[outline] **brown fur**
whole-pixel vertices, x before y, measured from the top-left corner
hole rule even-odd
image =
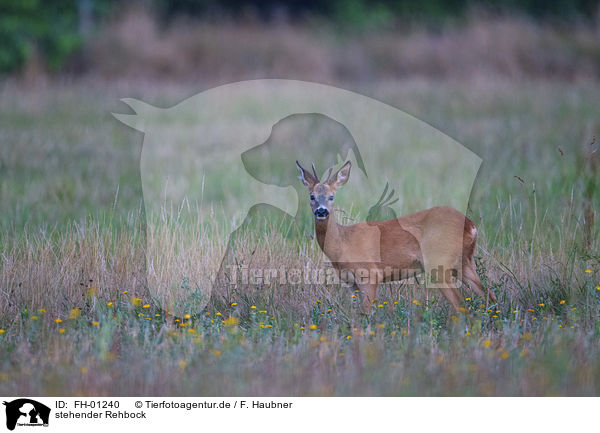
[[[351,166],[349,161],[332,176],[331,171],[327,180],[321,183],[315,174],[311,174],[298,165],[301,172],[301,178],[310,191],[312,212],[327,209],[327,217],[314,218],[317,242],[343,280],[349,275],[354,276],[354,287],[362,293],[363,308],[368,311],[375,298],[378,285],[382,282],[397,280],[403,270],[423,270],[428,279],[437,274],[438,266],[445,270],[454,270],[457,278],[437,278],[436,285],[457,311],[462,297],[454,281],[461,280],[480,296],[485,296],[482,284],[476,273],[473,257],[476,244],[477,233],[474,223],[457,210],[446,206],[436,207],[387,221],[364,222],[346,226],[340,225],[336,222],[332,198],[338,188],[348,181]],[[496,296],[487,289],[487,295],[492,302],[496,303]],[[361,273],[370,275],[367,279],[356,278]]]

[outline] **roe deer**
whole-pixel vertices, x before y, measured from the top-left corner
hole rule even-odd
[[[315,218],[315,230],[318,244],[330,261],[341,279],[353,283],[355,289],[361,292],[363,311],[369,311],[375,298],[378,285],[382,282],[405,279],[407,270],[425,272],[426,286],[432,281],[457,311],[462,297],[457,287],[456,281],[464,281],[479,295],[484,297],[483,286],[475,270],[473,258],[476,242],[477,231],[473,222],[457,210],[447,206],[435,207],[402,217],[380,221],[363,222],[346,226],[336,223],[333,205],[336,191],[348,181],[352,162],[347,162],[332,176],[333,166],[329,170],[327,180],[320,182],[313,163],[311,174],[296,161],[301,179],[309,191],[311,208]],[[496,304],[496,297],[490,290],[486,290],[490,300]]]

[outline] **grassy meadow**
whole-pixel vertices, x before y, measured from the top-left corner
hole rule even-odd
[[[456,317],[443,297],[396,283],[379,287],[377,303],[369,316],[360,315],[358,299],[347,286],[287,286],[274,283],[248,288],[220,287],[203,310],[194,312],[194,299],[189,299],[189,313],[169,316],[148,295],[145,252],[147,236],[157,236],[168,246],[191,240],[198,266],[212,266],[221,256],[203,254],[217,238],[227,236],[241,216],[222,212],[205,219],[188,210],[169,232],[147,233],[139,165],[143,135],[116,121],[110,113],[127,111],[118,99],[133,96],[166,108],[201,90],[190,85],[117,83],[109,86],[96,82],[55,83],[29,88],[7,81],[0,92],[0,395],[95,395],[508,396],[598,395],[600,391],[600,253],[596,210],[600,203],[598,145],[595,138],[600,131],[600,87],[594,80],[515,80],[505,77],[484,76],[474,80],[419,78],[348,83],[340,86],[376,98],[418,117],[457,140],[483,158],[467,212],[480,230],[476,256],[481,280],[497,294],[499,304],[486,307],[485,301],[465,292],[465,311]],[[252,252],[254,264],[303,268],[312,262],[326,265],[314,238],[287,239],[277,230],[267,228],[259,250]],[[343,189],[345,208],[361,186],[351,181]],[[300,196],[298,206],[308,206],[308,196]]]

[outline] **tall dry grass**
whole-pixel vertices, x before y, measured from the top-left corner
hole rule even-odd
[[[600,301],[597,174],[591,137],[598,134],[598,86],[593,79],[570,84],[551,75],[546,80],[517,82],[496,76],[465,80],[410,79],[352,84],[350,88],[381,99],[433,124],[479,154],[484,160],[471,196],[469,216],[476,222],[480,235],[476,256],[482,279],[499,295],[499,305],[487,310],[476,297],[464,302],[470,318],[453,318],[446,302],[398,284],[381,287],[374,315],[363,317],[347,287],[264,284],[247,287],[220,286],[200,316],[190,307],[190,318],[167,316],[146,289],[146,243],[149,236],[163,246],[203,241],[205,222],[189,214],[185,226],[147,234],[139,173],[140,135],[111,119],[109,112],[122,110],[117,98],[136,95],[165,107],[194,92],[194,86],[127,81],[110,88],[90,75],[82,83],[25,89],[6,83],[0,93],[0,394],[112,395],[598,395],[600,372],[598,344]],[[259,250],[249,246],[258,241],[251,233],[235,253],[260,267],[326,265],[313,238],[290,241],[268,231]],[[215,257],[205,257],[196,249],[184,265],[213,263]],[[361,189],[352,180],[344,189],[350,198]],[[268,71],[261,62],[255,73]],[[229,234],[220,227],[209,233]],[[299,206],[309,205],[301,196]]]
[[[535,22],[524,17],[473,14],[464,22],[432,28],[411,26],[365,31],[341,30],[331,25],[312,23],[301,24],[285,22],[270,24],[255,21],[219,22],[181,20],[161,27],[151,13],[142,8],[134,8],[118,16],[103,26],[84,50],[85,66],[91,74],[110,79],[157,79],[199,82],[212,85],[245,79],[272,77],[279,78],[293,78],[317,82],[391,80],[403,77],[452,78],[473,78],[479,76],[500,76],[515,79],[538,78],[557,78],[570,80],[596,78],[600,75],[600,47],[596,30],[589,25],[577,24],[560,26]]]

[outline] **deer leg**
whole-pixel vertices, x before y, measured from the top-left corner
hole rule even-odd
[[[449,254],[446,256],[437,257],[433,254],[429,252],[429,256],[426,256],[424,266],[426,270],[426,288],[429,284],[433,284],[429,287],[439,288],[442,294],[452,305],[455,311],[459,312],[459,306],[462,296],[456,286],[455,279],[456,272],[448,273],[457,267],[451,264],[455,261],[452,258],[453,254]]]
[[[360,286],[359,288],[361,292],[362,302],[362,308],[363,312],[367,314],[370,313],[373,304],[376,298],[376,292],[378,284],[376,283],[369,283]]]
[[[473,291],[475,291],[478,295],[482,297],[486,297],[486,295],[483,291],[483,286],[476,272],[472,261],[468,261],[463,268],[463,281],[469,285]],[[494,293],[490,290],[486,288],[487,296],[493,303],[497,303],[497,299]]]
[[[458,299],[456,295],[456,289],[457,288],[446,285],[446,287],[440,287],[440,290],[444,297],[451,303],[457,313],[459,310],[459,303]]]
[[[461,301],[462,303],[463,297],[463,296],[459,289],[455,286],[454,285],[450,288],[452,288],[453,293],[460,304]]]

